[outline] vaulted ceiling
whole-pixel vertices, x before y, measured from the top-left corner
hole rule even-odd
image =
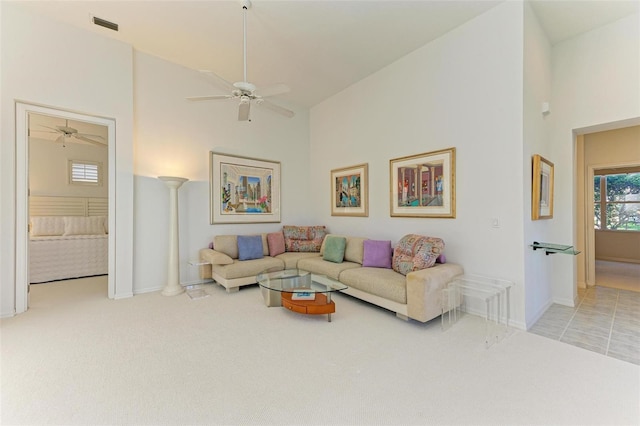
[[[500,3],[492,0],[354,1],[294,1],[254,0],[247,14],[248,38],[248,80],[261,88],[283,82],[291,88],[291,92],[278,98],[303,106],[312,106],[318,103]],[[46,1],[21,2],[21,6],[63,22],[124,41],[138,50],[193,69],[208,69],[230,82],[243,81],[243,58],[242,1],[114,1]],[[639,1],[535,1],[530,2],[552,45],[639,11]],[[118,32],[94,25],[91,20],[95,16],[119,24]],[[201,94],[226,93],[212,86],[212,92]]]

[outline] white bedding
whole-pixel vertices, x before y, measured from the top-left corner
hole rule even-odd
[[[30,237],[29,256],[29,267],[30,283],[38,283],[64,279],[108,274],[108,234],[101,235],[42,236]]]

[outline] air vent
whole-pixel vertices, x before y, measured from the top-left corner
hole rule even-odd
[[[114,31],[118,31],[118,24],[99,18],[94,16],[93,18],[92,16],[92,20],[94,24],[100,26],[110,29]]]

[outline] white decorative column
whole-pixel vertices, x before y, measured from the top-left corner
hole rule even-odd
[[[185,178],[166,176],[159,176],[158,179],[163,180],[170,190],[170,233],[169,246],[168,269],[168,279],[166,284],[162,291],[162,295],[171,296],[180,294],[185,291],[180,284],[179,265],[179,235],[178,212],[178,188],[185,182],[189,180]]]

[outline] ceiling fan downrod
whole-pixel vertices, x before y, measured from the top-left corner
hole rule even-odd
[[[247,76],[247,27],[246,23],[247,11],[251,6],[250,0],[242,0],[243,16],[243,51],[244,77],[243,81],[248,83]]]

